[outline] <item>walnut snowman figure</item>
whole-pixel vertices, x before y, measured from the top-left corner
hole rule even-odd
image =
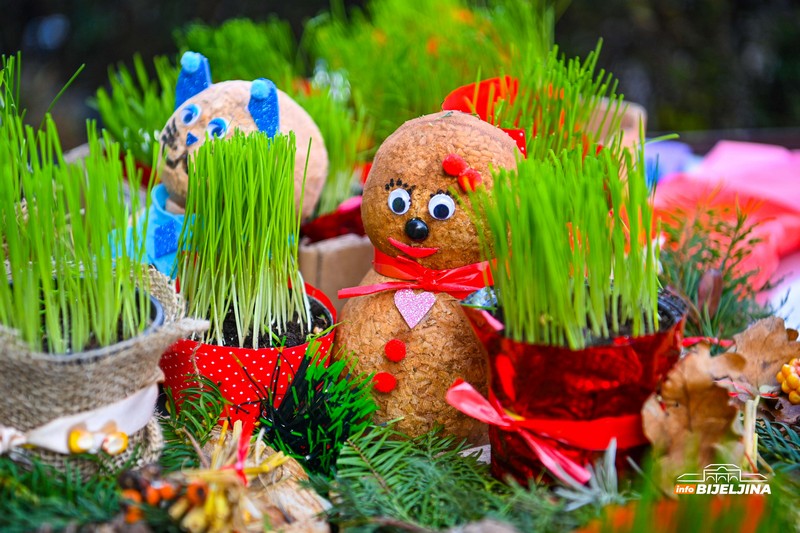
[[[376,250],[374,266],[358,286],[342,290],[338,297],[349,299],[343,309],[336,341],[358,357],[358,372],[375,372],[375,396],[380,409],[376,415],[381,422],[401,418],[396,428],[414,436],[442,423],[446,432],[479,444],[486,441],[484,423],[464,416],[446,403],[445,392],[457,377],[472,383],[487,383],[486,368],[482,348],[460,306],[460,300],[484,286],[489,266],[481,260],[479,239],[470,215],[452,195],[452,189],[462,193],[477,186],[492,187],[491,168],[515,168],[519,151],[514,140],[502,130],[471,115],[455,111],[432,114],[406,122],[380,145],[364,188],[362,214],[365,229]]]

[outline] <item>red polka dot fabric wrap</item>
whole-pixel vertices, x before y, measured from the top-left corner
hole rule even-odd
[[[174,344],[162,355],[160,365],[165,375],[164,385],[172,390],[177,402],[180,406],[181,394],[187,387],[198,387],[198,382],[186,378],[198,375],[206,377],[217,383],[224,397],[235,405],[228,414],[233,421],[254,422],[259,418],[259,399],[266,397],[267,391],[273,391],[274,405],[278,406],[289,388],[296,372],[306,354],[308,343],[288,348],[268,348],[258,349],[218,346],[182,338]],[[329,311],[335,324],[336,313],[331,301],[320,291],[306,284],[307,295],[318,299]],[[319,354],[327,360],[335,335],[335,329],[319,339]]]
[[[546,470],[550,476],[563,478],[564,472],[581,483],[587,480],[581,470],[607,448],[612,437],[617,440],[619,458],[626,450],[648,443],[642,431],[640,411],[645,400],[657,387],[662,378],[679,358],[685,309],[681,301],[670,299],[660,306],[662,326],[658,333],[634,338],[618,337],[609,344],[573,351],[562,347],[526,344],[506,338],[502,333],[502,325],[485,311],[463,307],[475,331],[487,350],[490,379],[488,400],[477,397],[462,383],[457,382],[448,394],[451,405],[471,416],[487,421],[492,449],[492,473],[502,480],[509,474],[524,484]]]

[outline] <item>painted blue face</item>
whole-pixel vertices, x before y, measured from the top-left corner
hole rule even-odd
[[[256,130],[261,131],[272,137],[279,131],[280,119],[278,104],[278,91],[270,80],[260,78],[252,82],[232,81],[212,84],[207,59],[200,54],[187,51],[181,59],[182,68],[176,87],[176,109],[161,133],[160,139],[163,159],[162,178],[170,193],[170,197],[180,205],[184,203],[188,180],[188,156],[208,139],[213,140],[224,138],[237,128],[247,132]]]

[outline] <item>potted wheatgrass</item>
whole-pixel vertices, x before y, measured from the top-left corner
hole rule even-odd
[[[203,375],[218,383],[222,393],[235,407],[229,416],[254,421],[259,414],[259,403],[266,398],[279,404],[302,361],[310,338],[319,336],[319,352],[326,357],[333,339],[332,325],[335,319],[331,303],[323,294],[304,284],[297,262],[300,221],[294,195],[295,138],[293,134],[270,137],[258,131],[247,135],[237,131],[229,138],[205,143],[188,162],[189,184],[184,225],[179,239],[178,280],[181,294],[188,300],[190,315],[209,319],[211,327],[204,336],[180,341],[164,354],[161,365],[166,375],[166,384],[176,396],[193,382],[186,375]]]
[[[586,482],[589,476],[584,466],[615,439],[621,452],[645,444],[640,415],[642,404],[679,356],[684,309],[681,299],[659,292],[651,194],[646,185],[643,152],[607,150],[586,154],[579,148],[520,161],[517,170],[497,172],[491,194],[480,188],[470,197],[486,257],[496,257],[492,270],[498,305],[492,310],[465,308],[489,355],[491,408],[464,382],[457,383],[448,393],[448,401],[461,410],[490,423],[493,473],[498,476],[512,474],[522,483],[539,474],[543,466],[554,476]],[[487,406],[494,417],[475,411],[478,405]]]
[[[118,467],[131,461],[152,462],[158,458],[162,441],[158,425],[153,416],[161,373],[158,367],[159,353],[177,339],[190,333],[195,322],[182,322],[183,305],[164,277],[139,265],[142,249],[125,246],[125,230],[130,219],[136,221],[139,204],[138,194],[128,197],[122,175],[126,171],[132,187],[138,187],[142,177],[129,153],[121,157],[119,146],[104,135],[101,140],[92,123],[88,127],[88,155],[79,166],[66,163],[53,120],[47,115],[40,130],[24,125],[19,104],[19,56],[3,59],[0,74],[0,239],[0,260],[5,266],[7,283],[0,283],[0,451],[25,461],[30,454],[60,466],[73,454],[109,454]],[[85,474],[97,468],[97,463],[82,460],[77,465]]]
[[[600,42],[583,60],[577,57],[567,60],[555,46],[544,58],[530,55],[507,71],[508,75],[487,79],[455,89],[444,100],[442,109],[473,113],[508,132],[518,143],[524,154],[540,159],[548,157],[551,150],[557,153],[567,149],[579,148],[585,153],[606,148],[617,151],[621,148],[640,144],[647,114],[641,106],[626,101],[616,92],[617,82],[611,74],[596,68],[601,46]],[[529,143],[532,138],[538,138],[535,144]]]

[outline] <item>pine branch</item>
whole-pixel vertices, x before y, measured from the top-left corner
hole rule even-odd
[[[781,422],[771,422],[765,419],[760,419],[756,426],[756,432],[758,436],[759,453],[775,472],[792,473],[796,476],[800,476],[800,436],[795,428]]]
[[[188,387],[182,392],[183,401],[179,412],[171,390],[166,388],[168,417],[161,417],[160,422],[165,442],[165,447],[159,462],[166,472],[176,471],[182,468],[196,468],[201,466],[202,460],[201,448],[208,442],[225,408],[230,402],[223,397],[221,392],[214,382],[202,375],[195,378],[199,384],[195,387]]]
[[[463,456],[467,445],[450,437],[443,437],[437,429],[412,440],[389,426],[373,427],[352,436],[342,450],[336,465],[336,476],[332,479],[311,475],[312,483],[318,491],[329,495],[334,505],[328,513],[329,519],[350,531],[362,532],[383,531],[409,531],[424,532],[460,526],[486,518],[492,518],[513,524],[521,531],[563,531],[576,527],[588,512],[582,509],[580,513],[568,512],[547,488],[534,485],[530,489],[506,485],[492,478],[487,465],[478,463],[475,455]]]
[[[769,305],[761,306],[755,299],[759,293],[773,286],[768,283],[765,287],[755,288],[750,281],[755,271],[741,272],[739,268],[752,253],[752,248],[761,241],[752,235],[759,224],[750,220],[744,210],[698,206],[694,211],[677,211],[661,225],[668,240],[661,251],[662,282],[683,296],[690,304],[691,311],[686,326],[686,334],[723,338],[728,338],[746,328],[752,321],[774,314],[776,310]],[[703,275],[717,269],[722,279],[722,284],[718,307],[714,309],[705,308],[698,295]]]
[[[340,355],[326,367],[324,358],[318,353],[319,343],[315,340],[310,343],[306,354],[300,365],[288,391],[278,407],[273,406],[272,394],[261,400],[262,412],[262,425],[266,429],[265,440],[278,449],[295,458],[312,471],[327,475],[331,474],[340,451],[351,434],[360,433],[369,424],[372,414],[377,408],[371,396],[371,376],[354,374],[354,362],[352,354],[344,356]]]
[[[0,530],[6,533],[52,530],[62,530],[70,527],[77,528],[83,525],[109,522],[120,511],[119,494],[116,477],[119,472],[130,467],[131,462],[116,471],[107,466],[85,481],[71,458],[67,459],[64,469],[60,470],[35,460],[23,467],[4,456],[0,456]],[[92,456],[79,456],[80,461]],[[92,459],[102,461],[102,457]]]

